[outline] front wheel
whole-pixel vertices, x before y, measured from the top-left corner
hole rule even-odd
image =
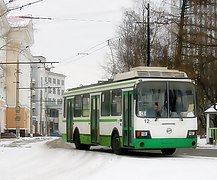
[[[166,149],[161,149],[162,154],[167,155],[171,155],[175,153],[176,149],[174,148],[164,148]]]
[[[76,149],[83,150],[89,150],[90,149],[90,145],[86,144],[81,144],[80,141],[80,135],[78,130],[76,130],[74,136],[74,142]]]
[[[75,148],[77,149],[81,149],[80,136],[79,131],[77,130],[75,130],[74,139]]]
[[[115,154],[119,155],[123,153],[123,149],[121,147],[121,143],[120,138],[117,132],[115,132],[112,137],[112,149]]]

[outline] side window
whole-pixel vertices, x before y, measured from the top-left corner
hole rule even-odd
[[[103,93],[102,91],[101,102],[101,115],[104,116],[110,116],[110,91],[104,91]]]
[[[111,110],[111,115],[114,116],[119,116],[121,115],[122,105],[122,97],[121,93],[122,93],[120,89],[116,89],[118,90],[114,90],[112,91],[112,95]]]
[[[74,117],[81,117],[82,111],[82,100],[81,95],[77,95],[76,97],[75,95],[74,104]]]
[[[88,117],[90,113],[90,98],[89,94],[85,94],[84,96],[83,94],[82,103],[82,116],[84,117]]]

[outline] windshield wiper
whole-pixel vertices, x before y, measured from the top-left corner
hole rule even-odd
[[[157,121],[160,116],[161,118],[161,114],[158,110],[156,113],[156,116],[155,121]]]

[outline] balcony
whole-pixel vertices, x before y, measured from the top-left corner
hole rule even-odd
[[[32,103],[32,109],[36,109],[36,103]]]
[[[35,85],[36,81],[33,77],[32,80],[32,85]]]
[[[35,96],[36,95],[36,91],[34,90],[32,90],[32,95]]]

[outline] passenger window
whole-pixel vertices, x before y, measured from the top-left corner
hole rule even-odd
[[[110,91],[104,91],[103,93],[102,91],[101,100],[101,115],[104,116],[110,116]]]
[[[83,94],[83,98],[82,103],[83,101],[82,106],[82,116],[84,117],[88,117],[90,113],[90,98],[89,94],[85,94],[84,96]]]
[[[82,99],[80,95],[76,96],[75,95],[74,104],[74,117],[81,117],[82,111]]]
[[[112,96],[111,111],[111,115],[114,116],[120,116],[122,112],[121,113],[122,109],[122,94],[121,96],[122,91],[119,89],[115,90],[112,91]]]

